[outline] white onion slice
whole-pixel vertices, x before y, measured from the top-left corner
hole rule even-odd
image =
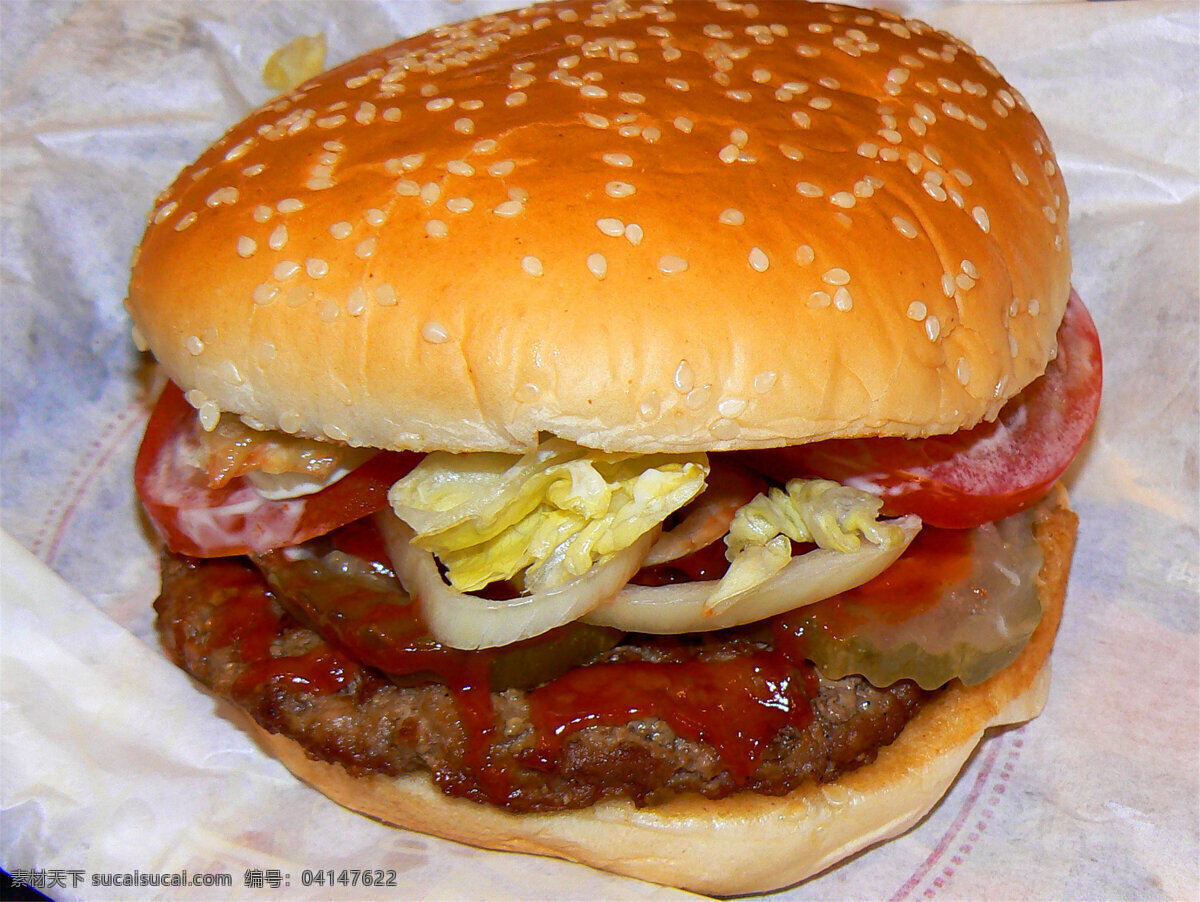
[[[581,619],[594,624],[613,627],[624,631],[665,634],[711,631],[754,622],[828,598],[873,579],[893,564],[920,531],[921,519],[911,515],[891,521],[903,531],[904,539],[891,548],[867,544],[852,552],[817,549],[795,558],[779,573],[735,599],[726,607],[710,613],[706,611],[706,601],[720,583],[716,580],[651,587],[628,585],[608,601]]]
[[[375,516],[398,578],[407,590],[421,605],[422,613],[433,637],[446,646],[466,650],[503,646],[537,635],[580,618],[615,594],[640,568],[647,552],[659,536],[659,528],[650,530],[631,545],[576,579],[546,591],[506,600],[493,600],[459,592],[444,582],[432,553],[411,544],[413,531],[389,510],[384,510]]]

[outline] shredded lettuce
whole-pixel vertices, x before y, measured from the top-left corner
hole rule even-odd
[[[703,490],[708,470],[706,455],[604,453],[552,437],[524,456],[491,453],[458,454],[433,452],[388,491],[392,510],[415,532],[414,544],[435,554],[446,569],[446,578],[458,591],[473,592],[497,580],[514,580],[528,592],[544,591],[578,577],[602,560],[628,547]]]
[[[843,552],[856,552],[864,541],[884,549],[893,548],[905,541],[904,532],[897,525],[877,519],[883,502],[876,496],[829,480],[792,479],[782,488],[771,488],[768,493],[758,495],[737,511],[725,540],[730,567],[707,602],[709,612],[724,608],[786,567],[792,558],[792,542],[813,543],[820,548]]]

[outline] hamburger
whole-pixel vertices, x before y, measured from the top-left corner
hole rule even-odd
[[[915,823],[938,801],[987,728],[1033,718],[1042,707],[1076,526],[1059,479],[1083,446],[1098,409],[1102,366],[1096,329],[1070,283],[1066,191],[1049,140],[1020,93],[958,38],[886,12],[798,3],[557,3],[452,24],[361,56],[263,105],[208,149],[158,198],[134,261],[128,304],[139,344],[153,352],[168,380],[149,418],[134,475],[143,506],[164,547],[158,628],[170,658],[247,713],[251,730],[298,776],[341,803],[389,823],[489,848],[553,855],[652,881],[723,895],[785,887]]]

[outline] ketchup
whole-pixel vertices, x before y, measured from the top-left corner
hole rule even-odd
[[[782,727],[804,728],[813,720],[809,700],[814,690],[807,676],[812,667],[797,668],[783,656],[768,650],[754,651],[731,659],[708,661],[599,663],[576,669],[528,694],[533,720],[538,736],[538,757],[544,768],[551,770],[568,735],[590,726],[619,725],[646,718],[662,719],[681,737],[707,742],[717,750],[734,780],[742,784],[752,776],[765,748]]]

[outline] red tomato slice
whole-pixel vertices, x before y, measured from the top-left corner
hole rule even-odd
[[[1058,354],[1044,373],[1004,407],[996,421],[948,435],[919,439],[882,438],[833,440],[746,455],[752,466],[778,479],[811,474],[851,485],[883,497],[886,515],[916,513],[929,525],[950,528],[969,528],[1014,514],[1041,499],[1071,463],[1089,434],[1098,412],[1102,382],[1101,348],[1095,325],[1078,295],[1072,292],[1058,336]]]
[[[410,471],[423,456],[416,452],[381,451],[341,480],[314,494],[293,499],[274,501],[265,499],[242,478],[236,478],[220,489],[209,489],[204,471],[198,465],[198,441],[195,431],[195,412],[174,383],[167,383],[150,417],[135,465],[135,485],[148,516],[170,551],[196,557],[213,557],[263,552],[304,542],[384,508],[390,485]]]

